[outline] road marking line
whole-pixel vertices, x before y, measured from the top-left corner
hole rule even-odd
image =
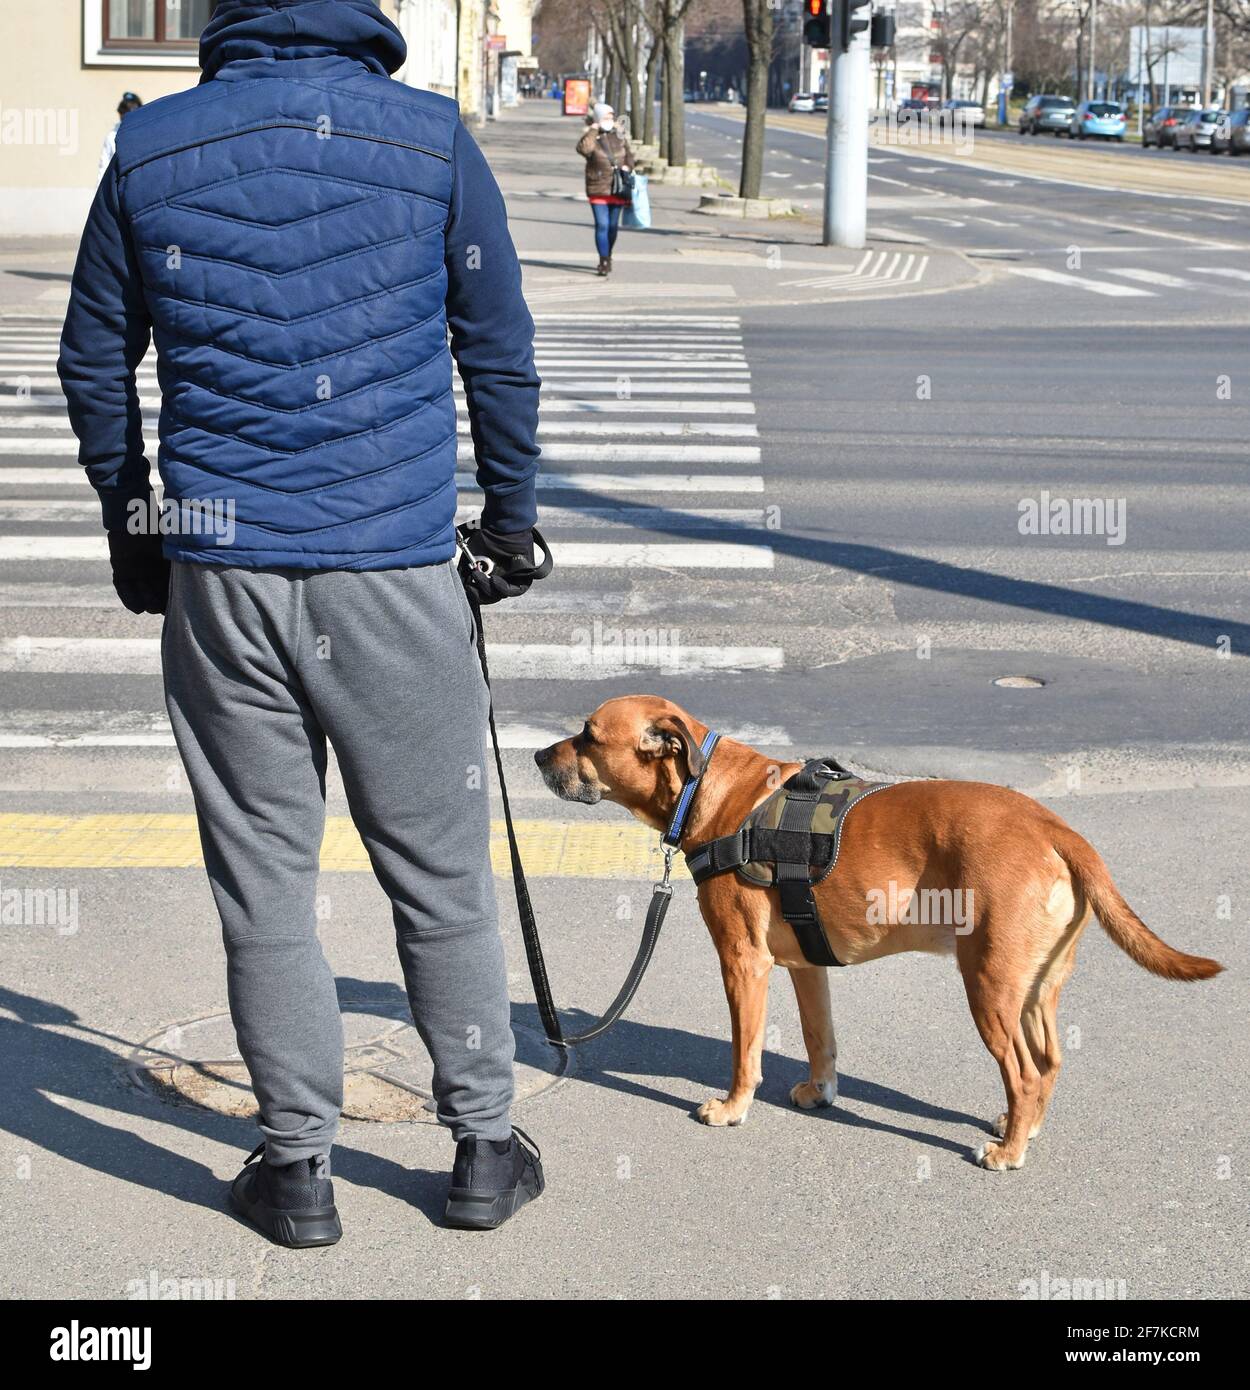
[[[554,443],[543,445],[542,458],[555,462],[580,461],[622,463],[728,463],[759,464],[761,456],[761,447],[751,445],[691,444],[655,445],[624,443],[593,444],[588,443]],[[458,454],[461,461],[472,461],[474,457],[473,444],[469,442],[459,445]],[[0,453],[4,445],[0,441]]]
[[[1250,271],[1228,268],[1191,267],[1187,268],[1193,273],[1233,278],[1250,282]]]
[[[638,401],[629,399],[612,402],[572,398],[545,397],[541,401],[539,414],[566,413],[607,414],[618,413],[664,413],[681,414],[702,413],[755,414],[753,402],[716,402],[685,400],[671,401]],[[38,410],[58,411],[57,417],[68,426],[64,398],[60,396],[30,397],[29,405],[32,415],[29,422],[33,427],[35,419],[43,418],[34,414]],[[157,397],[140,397],[140,406],[154,416],[161,409],[161,399]],[[468,420],[467,403],[458,399],[456,403],[458,420]],[[18,427],[25,428],[26,422]]]
[[[620,526],[646,530],[661,522],[667,530],[674,525],[674,512],[667,508],[616,506],[611,507],[575,503],[562,507],[540,506],[537,523],[543,528],[578,527],[593,529]],[[99,523],[100,509],[97,499],[0,499],[0,522],[30,523],[40,521],[78,521]],[[765,519],[763,508],[715,508],[695,509],[681,508],[680,514],[681,531],[722,529],[728,526],[763,526]],[[480,504],[474,501],[458,508],[456,519],[459,524],[478,512]]]
[[[1103,267],[1104,272],[1143,283],[1156,285],[1166,288],[1188,288],[1194,286],[1194,282],[1177,276],[1142,268],[1125,268]]]
[[[537,490],[568,490],[601,493],[763,493],[763,479],[761,475],[701,474],[639,474],[563,473],[556,471],[542,471],[535,479]],[[0,467],[0,486],[42,487],[47,486],[89,487],[86,475],[82,468],[18,468]],[[473,474],[462,471],[455,477],[460,491],[480,493]]]
[[[197,824],[193,815],[165,813],[56,816],[7,813],[0,816],[0,867],[56,869],[197,869],[202,867]],[[660,866],[655,834],[633,822],[600,823],[584,820],[569,822],[526,818],[514,822],[528,877],[631,879],[643,880],[655,876]],[[372,872],[371,862],[349,817],[327,817],[320,857],[322,872]],[[491,820],[492,871],[502,877],[511,872],[504,822]],[[674,878],[689,876],[679,855],[673,866]]]
[[[1153,297],[1153,292],[1132,287],[1093,280],[1040,267],[1002,266],[1010,274],[1047,283],[1077,288],[1090,292],[1113,297]]]
[[[680,444],[584,443],[547,443],[542,446],[542,458],[554,462],[587,461],[652,463],[713,462],[759,463],[761,452],[759,446],[703,444]],[[62,436],[0,437],[0,456],[78,458],[78,442],[72,435]],[[458,440],[457,454],[459,461],[471,461],[476,457],[472,440]]]
[[[651,569],[773,569],[775,557],[770,546],[725,542],[552,542],[555,563],[572,568]],[[0,562],[101,561],[107,559],[107,538],[102,534],[89,536],[0,536]]]
[[[643,669],[669,674],[695,674],[713,671],[730,672],[753,670],[778,671],[784,668],[784,650],[776,647],[684,645],[679,642],[671,645],[644,643],[623,650],[609,646],[598,652],[586,644],[488,643],[488,656],[495,676],[512,680],[605,679]],[[159,638],[21,637],[0,640],[0,671],[11,673],[72,675],[147,675],[161,672],[161,642]]]

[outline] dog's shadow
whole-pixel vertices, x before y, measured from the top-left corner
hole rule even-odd
[[[697,1123],[689,1098],[673,1094],[656,1083],[657,1078],[683,1077],[706,1090],[706,1096],[724,1096],[731,1070],[730,1042],[674,1028],[639,1023],[624,1018],[605,1036],[576,1049],[571,1073],[575,1080],[638,1097],[687,1112],[692,1122]],[[800,1112],[789,1099],[790,1088],[809,1077],[806,1062],[766,1051],[763,1060],[764,1080],[753,1103],[781,1107],[811,1119],[882,1132],[966,1157],[969,1144],[846,1109],[847,1103],[874,1107],[918,1120],[972,1126],[983,1133],[989,1129],[984,1119],[920,1100],[888,1086],[838,1072],[838,1102],[832,1107]],[[561,1013],[561,1025],[571,1036],[595,1023],[593,1016],[572,1008]],[[513,1022],[543,1033],[535,1005],[513,1003]]]

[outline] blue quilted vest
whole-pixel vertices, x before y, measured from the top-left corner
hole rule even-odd
[[[454,554],[456,422],[445,312],[444,234],[452,187],[451,152],[459,112],[454,101],[389,80],[406,55],[403,38],[370,0],[268,1],[220,0],[201,40],[202,84],[131,113],[118,131],[118,186],[154,327],[162,401],[158,463],[168,499],[234,509],[235,535],[230,546],[185,532],[166,541],[166,552],[176,559],[227,565],[379,569],[434,563]]]

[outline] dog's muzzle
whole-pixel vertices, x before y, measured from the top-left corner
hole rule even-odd
[[[534,759],[548,789],[561,799],[589,805],[597,804],[601,799],[602,793],[598,787],[584,781],[573,765],[563,767],[557,766],[554,760],[559,744],[535,752]]]

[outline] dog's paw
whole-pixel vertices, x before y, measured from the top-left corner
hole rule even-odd
[[[975,1153],[975,1158],[978,1165],[990,1171],[1004,1171],[1010,1169],[1018,1169],[1024,1166],[1024,1154],[1012,1162],[1005,1157],[1005,1145],[987,1142],[979,1146]]]
[[[1005,1111],[996,1118],[990,1125],[991,1132],[997,1137],[1001,1139],[1006,1135],[1008,1116]],[[1031,1129],[1029,1133],[1030,1140],[1038,1137],[1042,1128],[1042,1122],[1038,1121]]]
[[[720,1099],[712,1098],[700,1105],[696,1111],[696,1118],[703,1124],[716,1127],[737,1126],[744,1122],[747,1110],[736,1107],[732,1107]]]
[[[837,1097],[837,1084],[836,1080],[827,1082],[816,1082],[808,1081],[796,1084],[790,1091],[790,1101],[799,1108],[806,1110],[829,1108],[835,1104]]]

